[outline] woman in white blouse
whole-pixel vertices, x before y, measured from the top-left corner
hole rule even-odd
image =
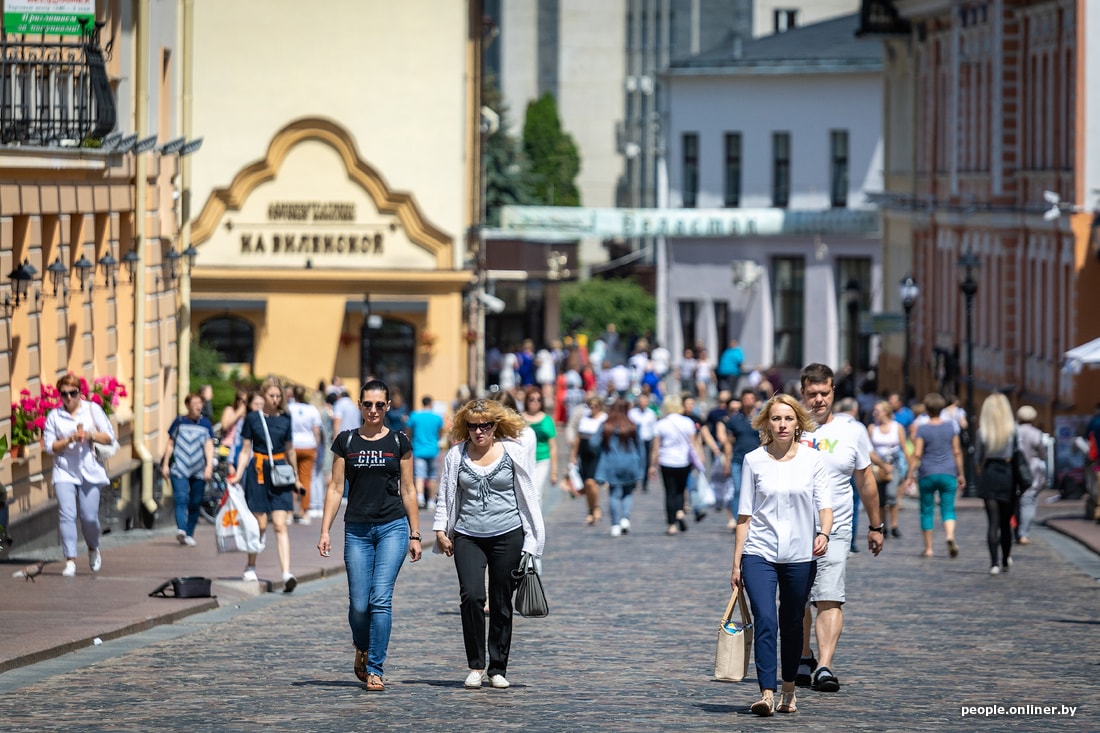
[[[80,379],[68,373],[56,383],[61,405],[48,413],[43,433],[46,452],[54,456],[52,481],[57,498],[60,518],[59,528],[66,563],[61,575],[68,577],[76,575],[77,539],[77,520],[79,516],[82,533],[88,548],[89,566],[92,572],[99,572],[103,564],[99,548],[100,529],[99,514],[101,488],[109,484],[110,480],[102,464],[97,459],[93,444],[111,444],[115,438],[112,427],[102,408],[96,403],[82,399]]]
[[[753,616],[756,668],[762,698],[750,707],[755,715],[772,716],[776,683],[776,637],[780,635],[783,686],[776,712],[795,713],[795,681],[803,640],[802,616],[816,573],[816,557],[826,554],[832,522],[830,494],[824,463],[818,451],[799,445],[801,433],[814,431],[816,425],[806,410],[791,396],[779,393],[767,402],[751,424],[761,432],[761,446],[747,454],[744,458],[731,585],[735,590],[743,584],[749,598]],[[780,594],[778,610],[776,604],[776,588]]]

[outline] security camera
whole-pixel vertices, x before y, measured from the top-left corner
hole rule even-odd
[[[493,295],[483,292],[478,295],[478,298],[482,305],[491,313],[500,313],[505,310],[506,304],[503,300]]]

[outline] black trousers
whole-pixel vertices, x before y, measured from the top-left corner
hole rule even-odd
[[[524,538],[522,527],[504,534],[492,537],[474,537],[456,533],[454,541],[454,559],[460,585],[460,605],[464,642],[469,668],[485,670],[488,675],[506,675],[512,631],[513,601],[514,584],[511,573],[520,563]],[[486,597],[485,575],[488,566],[489,628],[486,636],[484,608]],[[489,664],[485,666],[487,640]]]
[[[682,467],[674,467],[660,466],[666,499],[666,513],[667,523],[671,525],[676,523],[676,513],[684,509],[684,497],[689,477],[693,467],[689,465]]]

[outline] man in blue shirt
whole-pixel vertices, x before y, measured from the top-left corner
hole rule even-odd
[[[410,435],[414,462],[414,481],[417,492],[419,506],[431,510],[435,508],[435,490],[438,479],[438,462],[440,437],[445,425],[442,417],[431,409],[433,402],[431,396],[423,396],[422,401],[422,408],[411,413],[408,418],[406,430]]]
[[[908,436],[910,425],[915,421],[915,416],[913,412],[902,400],[900,394],[896,392],[893,392],[888,395],[888,404],[893,412],[894,420],[900,424]]]
[[[728,346],[720,356],[716,371],[718,378],[719,389],[735,390],[741,375],[744,358],[743,352],[736,339],[731,339]]]

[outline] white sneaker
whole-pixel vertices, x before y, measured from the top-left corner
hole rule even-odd
[[[284,593],[292,593],[298,584],[296,577],[291,573],[288,572],[283,574],[284,589]]]
[[[464,687],[471,689],[475,689],[480,688],[485,681],[489,678],[483,670],[472,670],[464,681]]]
[[[610,530],[611,537],[619,537],[623,533],[622,529],[620,525],[613,525]]]
[[[630,520],[628,518],[624,518],[620,520],[619,525],[621,528],[623,534],[629,533],[631,526]]]
[[[193,536],[185,536],[183,543],[184,545],[193,547],[198,545]]]
[[[177,541],[182,545],[186,544],[186,539],[187,535],[185,530],[179,529],[176,536]]]
[[[509,688],[510,684],[504,676],[499,674],[497,675],[492,675],[489,679],[489,683],[493,688],[502,689]]]
[[[102,566],[102,558],[99,549],[89,550],[89,564],[92,572],[99,572]]]
[[[299,518],[298,522],[300,525],[307,526],[312,524],[312,520],[308,513]]]
[[[993,575],[997,575],[1000,574],[1001,570],[999,566],[994,565],[990,569],[989,574]]]
[[[308,515],[312,518],[319,519],[323,517],[323,509],[309,509]]]
[[[251,567],[246,567],[242,575],[242,580],[247,581],[258,581],[258,577],[256,573],[255,568]]]
[[[434,512],[437,505],[435,499],[428,499],[426,506],[426,510]]]
[[[74,577],[76,574],[76,563],[72,560],[68,560],[61,574],[65,577]]]

